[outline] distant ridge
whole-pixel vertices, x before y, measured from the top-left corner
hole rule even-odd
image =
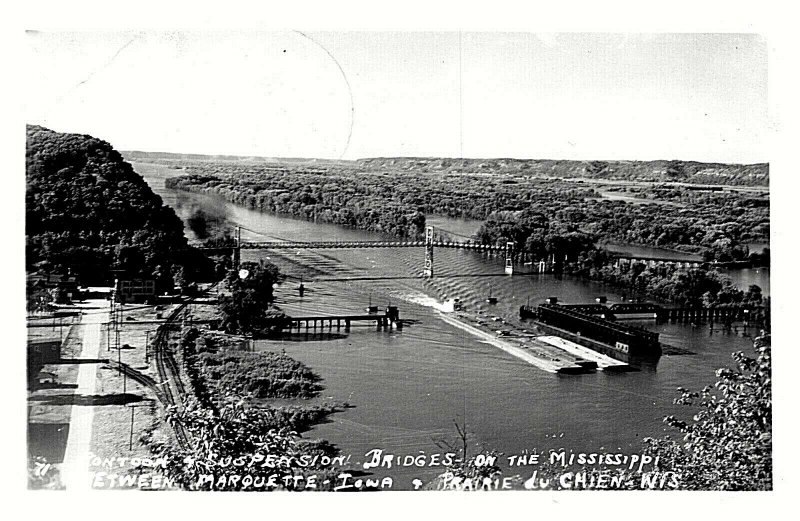
[[[769,163],[729,163],[671,159],[647,160],[593,160],[559,159],[546,158],[542,159],[504,157],[464,158],[437,156],[380,156],[360,158],[352,160],[324,158],[300,157],[253,156],[243,155],[217,154],[182,153],[133,150],[121,150],[121,154],[135,158],[189,159],[254,160],[276,162],[319,162],[342,163],[363,163],[393,161],[398,162],[458,162],[466,164],[481,162],[538,163],[578,163],[585,164],[603,162],[614,164],[667,164],[673,162],[710,167],[759,167],[768,168]]]
[[[760,163],[747,165],[674,160],[637,161],[631,160],[597,161],[498,158],[492,159],[418,158],[376,158],[359,160],[358,164],[367,170],[382,169],[391,169],[405,171],[455,173],[489,173],[550,176],[561,178],[587,178],[634,181],[668,182],[683,182],[688,183],[757,186],[767,186],[769,181],[769,163]]]
[[[127,151],[122,153],[128,160],[153,161],[177,161],[267,163],[274,165],[284,165],[346,168],[350,170],[370,172],[377,170],[411,171],[423,173],[462,174],[496,174],[529,175],[563,178],[580,178],[656,182],[679,182],[697,184],[747,186],[769,186],[769,163],[742,164],[675,160],[655,160],[649,161],[627,160],[574,160],[491,158],[399,157],[380,157],[345,160],[310,158],[282,158],[259,156],[184,154],[161,152]]]
[[[122,155],[130,160],[152,160],[156,159],[167,160],[187,160],[210,161],[229,161],[252,162],[287,163],[309,163],[313,164],[322,163],[329,163],[346,164],[353,163],[353,161],[331,159],[309,158],[278,157],[256,156],[218,155],[187,153],[155,152],[133,150],[129,151],[120,151]]]

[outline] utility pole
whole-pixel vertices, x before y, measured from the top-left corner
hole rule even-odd
[[[129,451],[132,451],[133,442],[133,438],[135,418],[135,408],[139,405],[135,403],[130,403],[126,405],[131,409],[130,431],[129,438]]]
[[[132,449],[132,445],[134,426],[134,421],[135,407],[131,405],[131,421],[130,428],[129,447],[129,451],[133,450]]]
[[[113,299],[111,303],[111,307],[109,310],[109,318],[106,327],[107,336],[106,334],[107,344],[107,351],[111,351],[111,329],[115,319],[114,314],[114,304]]]
[[[123,379],[123,394],[127,394],[127,372],[123,368],[121,360],[121,346],[117,345],[118,357],[118,368],[122,375]]]

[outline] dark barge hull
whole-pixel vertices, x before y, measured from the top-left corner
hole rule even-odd
[[[621,324],[602,319],[573,309],[567,309],[558,305],[544,304],[539,306],[535,312],[531,308],[523,307],[520,311],[521,318],[535,318],[542,326],[548,326],[568,332],[574,337],[569,340],[585,338],[595,344],[600,344],[612,352],[634,358],[653,358],[661,356],[661,346],[658,340],[659,335],[641,328]]]

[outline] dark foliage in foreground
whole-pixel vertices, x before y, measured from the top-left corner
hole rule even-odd
[[[218,411],[201,407],[189,399],[183,411],[172,410],[168,411],[168,422],[182,424],[192,440],[189,448],[183,449],[168,445],[151,445],[152,452],[168,461],[163,472],[184,490],[262,491],[296,489],[292,479],[283,482],[283,478],[315,473],[319,480],[319,489],[324,489],[323,480],[329,478],[333,481],[336,471],[329,466],[301,465],[302,460],[309,461],[315,456],[334,456],[338,452],[335,447],[324,441],[304,440],[288,426],[277,428],[262,410],[230,400]],[[281,461],[286,463],[267,465],[268,461]]]
[[[772,450],[772,418],[771,341],[768,335],[756,338],[754,345],[757,356],[753,358],[741,352],[733,353],[736,368],[724,368],[717,371],[717,381],[713,387],[707,387],[698,392],[680,388],[681,395],[675,403],[699,408],[699,412],[688,422],[670,415],[663,421],[683,434],[683,440],[667,438],[645,440],[649,453],[660,456],[661,469],[681,473],[681,489],[696,490],[771,490],[773,481]]]
[[[156,279],[159,289],[171,289],[175,273],[180,272],[180,277],[195,280],[209,269],[203,255],[190,249],[183,234],[183,225],[172,209],[165,206],[144,181],[109,143],[87,135],[58,133],[38,126],[28,126],[26,160],[26,263],[29,271],[36,267],[55,272],[70,270],[79,276],[82,284],[105,284],[112,278],[112,268],[122,277]]]

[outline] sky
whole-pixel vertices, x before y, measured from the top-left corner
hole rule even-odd
[[[664,34],[445,32],[47,32],[29,31],[26,37],[27,82],[24,103],[26,120],[58,131],[87,133],[110,142],[116,149],[277,157],[355,158],[385,156],[506,157],[553,159],[676,159],[741,163],[768,162],[767,43],[755,34]]]

